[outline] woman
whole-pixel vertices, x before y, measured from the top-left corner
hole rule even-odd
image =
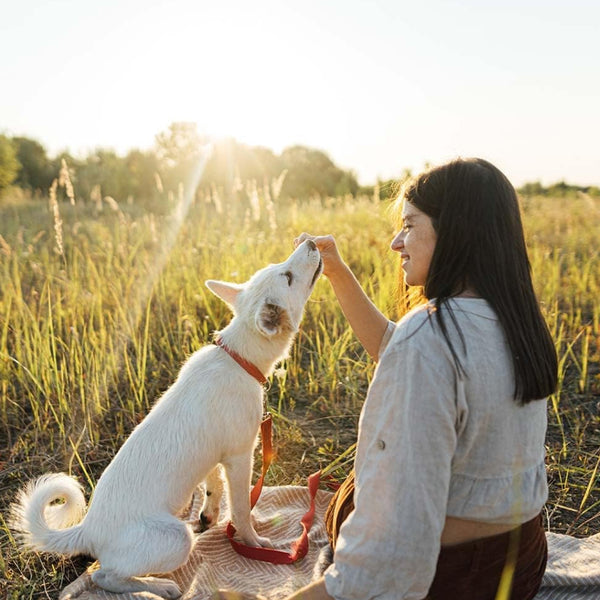
[[[327,518],[334,556],[323,578],[288,599],[494,600],[501,585],[508,593],[497,597],[527,600],[535,596],[545,568],[547,549],[540,513],[547,497],[544,451],[547,397],[556,389],[557,363],[554,345],[535,299],[515,189],[500,171],[482,159],[457,160],[421,174],[407,184],[402,195],[402,227],[391,243],[392,250],[400,253],[406,284],[422,287],[428,303],[410,312],[397,324],[390,323],[368,299],[338,253],[333,237],[300,235],[296,244],[310,236],[321,250],[325,272],[356,335],[378,364],[360,419],[355,472],[333,500]]]

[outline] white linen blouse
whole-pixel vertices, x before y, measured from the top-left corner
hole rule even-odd
[[[379,362],[360,417],[356,462],[355,509],[341,527],[333,562],[324,575],[327,593],[337,600],[421,600],[426,596],[434,576],[446,516],[498,524],[521,524],[539,514],[548,496],[544,444],[547,422],[546,401],[533,401],[521,407],[513,398],[514,378],[512,362],[505,335],[494,311],[485,300],[477,298],[456,298],[449,301],[455,322],[446,307],[441,309],[448,332],[466,374],[461,378],[430,303],[412,311],[396,324],[390,323],[382,342]]]

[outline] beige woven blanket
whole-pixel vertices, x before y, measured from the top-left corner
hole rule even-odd
[[[310,544],[307,556],[293,565],[276,565],[245,559],[233,551],[224,533],[224,526],[218,526],[199,536],[187,563],[171,575],[183,591],[182,600],[208,600],[216,589],[228,589],[251,594],[260,594],[270,600],[282,599],[311,581],[320,550],[327,542],[323,516],[332,494],[319,490],[316,500],[315,520],[309,536]],[[600,600],[600,534],[584,539],[548,533],[549,558],[543,586],[535,600]],[[278,548],[289,550],[290,545],[301,533],[300,520],[309,507],[309,493],[306,487],[284,486],[264,489],[253,513],[259,535],[267,535]],[[61,592],[59,600],[158,600],[156,596],[149,594],[112,594],[100,590],[92,584],[88,571]],[[199,509],[192,506],[192,518]]]
[[[582,539],[560,534],[547,533],[548,547],[548,563],[542,587],[535,600],[600,600],[600,534]]]
[[[328,543],[324,523],[324,514],[332,494],[319,489],[315,501],[315,519],[309,535],[309,550],[307,556],[292,565],[276,565],[247,559],[234,552],[225,534],[225,525],[219,525],[197,537],[196,543],[186,564],[168,576],[175,580],[183,591],[182,600],[206,600],[218,589],[228,589],[251,594],[260,594],[271,600],[284,598],[311,581],[314,567],[321,548]],[[256,528],[259,534],[270,538],[276,548],[288,551],[301,532],[300,522],[310,505],[309,490],[305,487],[283,486],[263,488],[260,498],[252,513]],[[157,596],[145,593],[115,594],[102,591],[92,584],[89,570],[61,592],[60,600],[157,600]],[[192,508],[191,518],[197,516],[198,505]]]

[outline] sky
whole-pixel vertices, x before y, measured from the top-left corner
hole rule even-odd
[[[459,156],[480,156],[498,165],[515,185],[538,180],[547,185],[561,180],[580,185],[600,185],[600,2],[594,0],[135,0],[0,0],[0,133],[37,138],[52,155],[64,149],[82,157],[97,147],[111,148],[124,155],[130,148],[152,148],[156,135],[178,120],[196,122],[201,133],[280,150],[297,143],[324,150],[341,168],[353,170],[364,185],[399,176],[405,168],[413,171]]]

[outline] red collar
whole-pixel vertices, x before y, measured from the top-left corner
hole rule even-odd
[[[246,360],[227,346],[225,344],[220,336],[215,338],[215,344],[223,349],[249,374],[253,377],[262,385],[267,384],[267,379],[258,368],[252,363]]]

